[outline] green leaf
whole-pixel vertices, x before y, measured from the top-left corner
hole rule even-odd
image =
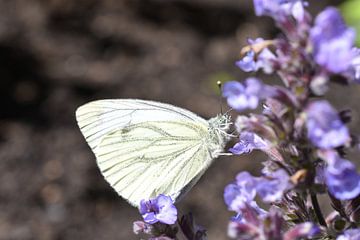
[[[347,24],[352,27],[357,31],[357,36],[356,43],[359,48],[360,44],[360,0],[348,0],[346,1],[340,5],[340,9],[342,13]]]

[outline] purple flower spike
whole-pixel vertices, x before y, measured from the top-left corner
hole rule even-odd
[[[248,78],[243,84],[236,81],[230,81],[225,83],[223,89],[223,97],[227,98],[227,102],[229,106],[239,111],[242,111],[246,109],[254,109],[258,106],[261,96],[263,89],[263,85],[261,81],[255,78]]]
[[[317,101],[310,104],[307,108],[307,123],[308,137],[312,142],[316,146],[320,148],[327,149],[331,148],[338,147],[347,143],[350,139],[350,137],[348,129],[340,119],[338,114],[334,108],[326,101]]]
[[[335,151],[326,151],[322,157],[327,161],[328,165],[324,171],[325,179],[326,184],[330,193],[336,198],[340,200],[348,200],[353,199],[360,194],[360,175],[357,173],[355,165],[349,161],[341,158]]]
[[[341,235],[336,238],[336,240],[356,240],[360,239],[360,229],[358,228],[354,229],[351,229],[347,230]]]
[[[318,15],[315,21],[315,26],[311,30],[310,35],[314,48],[315,61],[329,71],[335,73],[340,73],[348,70],[351,66],[352,61],[355,56],[353,49],[355,37],[355,31],[351,28],[347,28],[341,15],[337,9],[333,7],[328,7]]]
[[[153,224],[157,222],[160,222],[166,224],[173,224],[176,222],[177,218],[177,210],[175,206],[173,204],[172,198],[161,194],[156,198],[155,199],[151,199],[148,201],[142,200],[140,203],[140,210],[139,208],[140,213],[143,217],[144,221],[147,223]]]
[[[292,184],[290,182],[290,178],[286,171],[282,169],[279,169],[270,175],[258,179],[256,185],[256,189],[258,194],[262,199],[265,202],[275,202],[281,199],[285,191],[291,188]]]
[[[255,133],[244,131],[246,132],[241,132],[239,139],[239,142],[234,145],[234,147],[228,150],[234,154],[240,155],[246,153],[250,153],[252,150],[257,149],[263,149],[267,147],[268,147],[268,145],[266,141],[256,134]]]

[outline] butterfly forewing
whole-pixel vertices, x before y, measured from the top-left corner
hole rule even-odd
[[[141,199],[147,199],[162,194],[169,195],[176,199],[183,188],[204,171],[210,164],[212,160],[206,142],[209,138],[208,125],[207,121],[186,110],[169,105],[155,102],[139,100],[100,100],[81,106],[77,112],[77,120],[83,134],[96,156],[98,165],[105,178],[117,192],[134,206],[138,206]]]
[[[143,122],[150,121],[186,120],[198,122],[205,125],[208,123],[203,119],[191,112],[171,105],[156,102],[133,99],[110,99],[108,100],[99,100],[88,103],[78,108],[76,112],[76,117],[80,128],[88,143],[92,149],[96,148],[99,142],[104,136],[117,129],[121,129],[126,126]]]

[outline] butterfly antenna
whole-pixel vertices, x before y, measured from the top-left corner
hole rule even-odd
[[[229,114],[233,109],[231,108],[225,112],[225,114]]]
[[[220,105],[220,110],[222,116],[223,114],[222,99],[222,94],[221,96],[222,88],[222,83],[220,80],[216,82],[218,83],[217,84],[220,91],[219,99]]]

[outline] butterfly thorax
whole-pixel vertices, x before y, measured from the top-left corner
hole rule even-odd
[[[230,138],[230,134],[227,133],[230,127],[231,123],[231,118],[228,114],[224,114],[222,115],[218,115],[215,117],[208,120],[209,126],[208,133],[209,131],[209,138],[210,138],[208,143],[212,143],[209,146],[209,151],[210,151],[213,158],[216,158],[223,150],[225,146],[225,145]]]

